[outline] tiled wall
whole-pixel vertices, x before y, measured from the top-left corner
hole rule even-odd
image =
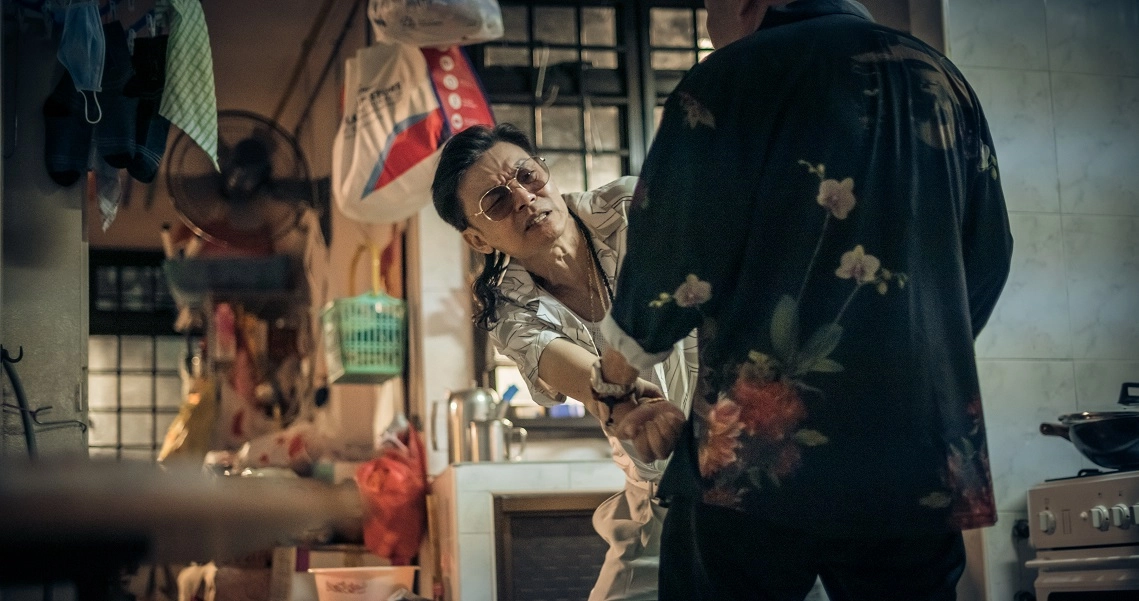
[[[1000,523],[983,533],[988,601],[1011,601],[1018,590],[1032,591],[1033,574],[1021,566],[1032,550],[1011,537],[1012,524],[1026,516],[1026,489],[1035,483],[1092,466],[1064,440],[1043,438],[1037,427],[1067,412],[1113,408],[1122,380],[1139,380],[1139,1],[1118,0],[947,0],[946,19],[949,53],[978,93],[993,133],[1016,245],[1011,276],[992,320],[977,342]]]
[[[415,412],[429,422],[424,432],[428,435],[428,472],[434,476],[448,466],[446,401],[449,392],[472,387],[474,373],[470,297],[464,273],[468,258],[466,246],[458,232],[439,217],[431,204],[427,204],[419,213],[415,230],[409,238],[409,244],[415,247],[409,252],[410,260],[418,264],[418,279],[409,278],[408,298],[413,299],[412,311],[419,314],[414,318],[420,339],[411,346],[422,371],[422,404]]]

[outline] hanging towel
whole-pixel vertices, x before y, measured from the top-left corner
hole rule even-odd
[[[217,111],[211,52],[204,14],[198,0],[170,0],[173,13],[168,39],[166,86],[162,97],[159,113],[184,132],[206,152],[219,172],[217,148],[218,138]]]

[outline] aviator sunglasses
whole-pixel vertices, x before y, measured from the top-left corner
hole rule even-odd
[[[514,209],[514,205],[512,197],[512,184],[516,184],[531,193],[536,193],[546,186],[550,178],[549,170],[544,160],[540,157],[529,157],[518,166],[513,176],[504,184],[496,186],[490,189],[479,199],[479,211],[474,217],[481,215],[493,222],[501,221],[510,215]]]

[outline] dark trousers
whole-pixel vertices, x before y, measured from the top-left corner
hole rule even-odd
[[[956,597],[956,585],[965,568],[965,550],[960,532],[909,538],[874,539],[862,538],[823,538],[776,527],[735,511],[701,504],[673,501],[663,525],[660,566],[660,601],[726,600],[753,601],[802,601],[819,577],[832,601],[953,601]]]

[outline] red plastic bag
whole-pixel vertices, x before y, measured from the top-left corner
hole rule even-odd
[[[385,443],[380,455],[358,467],[355,477],[365,509],[363,526],[365,546],[375,555],[389,559],[393,565],[409,565],[417,553],[426,527],[426,495],[427,491],[425,453],[421,436],[411,425],[399,437],[400,445]]]

